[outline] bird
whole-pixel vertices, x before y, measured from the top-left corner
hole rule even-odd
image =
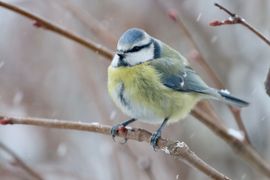
[[[131,119],[115,125],[112,127],[111,132],[113,139],[117,134],[120,127],[124,127],[137,120],[148,123],[157,124],[161,124],[159,128],[151,135],[150,143],[155,150],[157,143],[163,129],[167,123],[172,123],[185,118],[199,101],[205,99],[212,99],[224,102],[237,107],[241,108],[249,105],[249,103],[236,97],[232,96],[228,90],[220,90],[208,86],[202,79],[192,68],[186,58],[177,51],[161,41],[151,36],[142,29],[136,28],[130,28],[122,34],[117,43],[117,49],[108,70],[108,81],[107,85],[109,94],[116,105],[121,109],[124,114],[128,115]]]

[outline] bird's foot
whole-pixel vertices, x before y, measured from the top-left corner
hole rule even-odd
[[[127,131],[126,126],[125,128],[125,124],[124,126],[122,122],[121,124],[114,125],[111,129],[111,134],[114,141],[115,141],[116,134],[117,135],[120,133],[126,133]],[[122,144],[125,144],[127,142],[127,138],[124,138],[124,141],[119,142]]]
[[[150,143],[152,146],[155,152],[157,150],[155,149],[159,146],[157,144],[158,140],[161,136],[161,132],[159,130],[155,132],[154,132],[151,137]]]
[[[115,142],[115,139],[116,135],[122,134],[126,135],[128,131],[129,130],[125,127],[129,124],[137,120],[135,118],[131,118],[133,119],[130,119],[126,121],[116,125],[112,127],[111,132],[112,137]],[[121,144],[125,144],[127,142],[127,138],[125,137],[123,142],[120,142]]]

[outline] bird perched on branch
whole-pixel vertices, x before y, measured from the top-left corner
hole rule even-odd
[[[117,46],[117,50],[111,63],[108,69],[108,91],[113,100],[120,109],[126,114],[132,118],[127,121],[113,126],[111,132],[114,139],[120,127],[124,127],[138,119],[148,123],[162,123],[156,132],[151,135],[151,144],[155,149],[158,139],[161,135],[161,131],[167,122],[174,122],[183,118],[190,112],[197,102],[203,99],[213,99],[221,101],[240,107],[247,106],[249,103],[230,95],[229,91],[219,90],[209,87],[189,65],[188,60],[178,52],[164,43],[148,34],[143,29],[133,28],[123,33],[118,42]]]

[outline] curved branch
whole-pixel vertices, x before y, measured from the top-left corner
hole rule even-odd
[[[213,123],[218,122],[218,118],[214,116],[210,116],[204,112],[199,109],[195,109],[192,113],[193,116],[197,118],[218,136],[222,138],[226,142],[237,152],[248,161],[261,172],[270,178],[270,168],[268,164],[264,161],[254,149],[243,141],[242,141],[233,136],[226,127]],[[66,37],[77,42],[107,58],[107,59],[111,59],[113,55],[111,51],[93,42],[85,40],[74,34],[70,32],[64,30],[55,25],[17,7],[4,2],[0,1],[0,5],[10,10],[20,14],[28,18],[36,21],[36,26],[40,26],[46,29],[50,30]],[[66,127],[66,121],[50,120],[49,124],[45,121],[43,121],[47,119],[35,119],[36,121],[32,119],[4,118],[2,117],[0,124],[23,124],[34,125],[38,126],[60,128],[65,129],[75,129],[83,131],[92,131],[101,133],[106,134],[110,133],[110,126],[105,126],[99,127],[99,124],[88,124],[85,126],[80,126],[85,124],[83,123],[75,123],[76,129],[71,126]],[[147,131],[140,129],[132,129],[127,135],[133,134],[133,136],[128,136],[128,138],[136,137],[138,138],[135,140],[149,142],[149,140],[151,133]],[[165,147],[169,145],[169,141],[162,139],[158,142],[159,148]],[[195,163],[191,164],[201,170],[206,169],[202,167],[207,167],[207,165],[200,167]],[[190,155],[184,158],[188,162],[192,161],[188,158],[194,157]],[[68,122],[70,125],[72,125],[72,122]],[[145,138],[142,134],[144,135],[148,134]],[[183,147],[187,147],[185,143]],[[166,149],[163,148],[164,152]]]
[[[200,50],[200,49],[183,21],[180,15],[178,15],[177,11],[173,9],[168,9],[164,3],[159,0],[154,0],[159,7],[179,26],[189,40],[193,48],[194,49],[198,52],[197,61],[203,69],[207,72],[208,76],[214,83],[217,88],[221,89],[225,89],[225,87],[223,83],[222,83],[217,75],[208,64],[205,59],[204,59]],[[244,133],[245,137],[245,141],[249,144],[250,142],[247,131],[242,120],[241,115],[240,109],[235,108],[229,105],[228,106],[229,108],[234,117],[234,121],[235,120],[238,127]],[[212,111],[210,105],[207,105],[209,106],[205,108],[207,108],[209,112]]]
[[[225,12],[230,16],[229,18],[223,21],[219,21],[217,20],[210,23],[211,26],[231,25],[234,24],[240,24],[244,26],[249,29],[249,30],[255,34],[261,39],[269,46],[270,46],[270,40],[267,38],[255,28],[250,24],[243,18],[234,13],[233,13],[229,10],[221,5],[217,3],[214,4],[214,5]]]
[[[251,163],[255,168],[264,174],[268,177],[270,177],[270,167],[268,163],[261,158],[257,152],[248,144],[240,138],[235,134],[225,127],[214,122],[216,122],[210,116],[200,110],[200,109],[196,108],[191,112],[194,117],[195,117],[210,129],[217,135],[221,138],[228,144],[229,144],[234,151],[240,156],[244,159]]]
[[[106,135],[111,135],[111,126],[104,125],[97,123],[69,122],[71,121],[56,120],[36,118],[23,118],[5,117],[1,116],[0,119],[0,124],[5,125],[18,124],[27,125],[31,125],[50,128],[66,129],[84,131],[90,132],[94,132]],[[184,142],[180,142],[178,141],[174,142],[161,138],[157,142],[157,148],[169,155],[183,160],[195,168],[201,171],[211,178],[219,180],[229,180],[229,178],[216,170],[216,169],[210,166],[196,155]],[[151,136],[152,134],[150,132],[143,129],[131,128],[127,127],[124,131],[119,131],[118,136],[121,137],[141,142],[145,142],[150,143]]]
[[[35,21],[34,24],[35,27],[41,28],[49,30],[58,34],[74,41],[94,51],[95,52],[97,52],[102,56],[109,59],[112,59],[113,55],[113,53],[108,49],[94,42],[81,37],[78,35],[74,34],[74,33],[69,31],[42,18],[14,5],[0,1],[0,6],[1,6],[12,11],[17,13],[27,18]]]

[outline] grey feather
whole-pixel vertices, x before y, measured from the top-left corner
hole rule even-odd
[[[162,83],[167,87],[168,87],[177,91],[188,92],[195,92],[205,94],[209,94],[213,93],[212,89],[207,86],[207,85],[191,67],[182,65],[180,61],[169,59],[163,58],[159,58],[151,62],[151,63],[158,72],[160,74]]]
[[[210,98],[226,102],[227,103],[241,107],[247,106],[249,103],[240,99],[230,95],[229,93],[225,93],[224,91],[215,89],[208,86],[192,68],[188,66],[181,64],[181,62],[173,59],[159,58],[160,59],[156,59],[150,63],[157,71],[160,75],[163,85],[174,90],[188,93],[189,92],[198,93],[204,95],[205,95],[206,98]]]

